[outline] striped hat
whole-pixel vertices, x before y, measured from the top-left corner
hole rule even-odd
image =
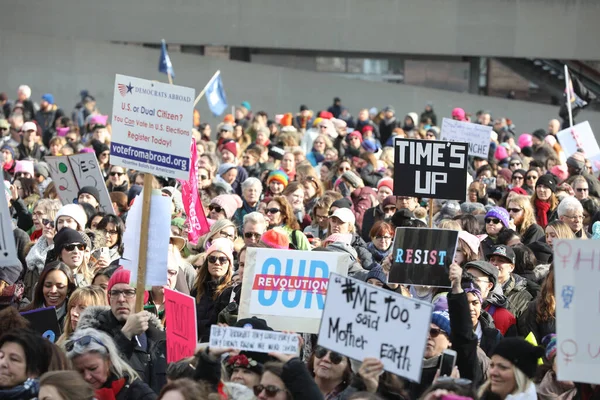
[[[271,181],[277,181],[281,183],[286,187],[288,185],[289,179],[286,173],[282,171],[278,170],[270,172],[267,179],[267,185],[269,185]]]

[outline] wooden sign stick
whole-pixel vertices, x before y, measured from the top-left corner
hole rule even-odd
[[[153,190],[152,186],[153,180],[153,175],[149,173],[144,173],[143,195],[142,212],[141,231],[139,253],[139,260],[136,291],[136,300],[135,311],[136,313],[141,312],[144,308],[144,297],[146,275],[147,255],[150,217],[151,211],[151,198]]]

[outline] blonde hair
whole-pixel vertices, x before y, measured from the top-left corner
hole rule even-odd
[[[518,229],[518,233],[522,235],[526,232],[528,228],[536,223],[534,211],[528,196],[522,195],[513,195],[507,203],[507,209],[511,203],[516,203],[523,211],[523,221]]]
[[[569,226],[569,225],[562,221],[558,220],[554,220],[548,224],[546,228],[550,227],[556,232],[557,238],[562,239],[575,239],[575,235]]]
[[[82,303],[86,306],[107,306],[108,304],[106,293],[100,286],[87,286],[76,289],[71,295],[67,304],[65,321],[64,324],[63,333],[57,341],[58,346],[68,339],[74,331],[71,326],[71,319],[70,310],[77,305]]]
[[[461,225],[458,222],[454,220],[444,219],[437,224],[438,228],[443,229],[461,231],[462,229]]]
[[[532,382],[524,373],[513,364],[511,364],[515,380],[515,389],[509,394],[513,395],[526,392],[529,386]],[[477,395],[481,398],[484,398],[485,393],[491,390],[491,380],[488,379],[480,388]]]

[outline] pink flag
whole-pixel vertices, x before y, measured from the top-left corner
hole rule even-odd
[[[179,180],[181,185],[181,190],[185,211],[187,216],[186,223],[188,230],[188,239],[191,244],[196,244],[200,236],[208,232],[210,228],[201,203],[198,194],[197,165],[197,151],[195,139],[192,138],[190,151],[191,155],[190,176],[188,181]]]

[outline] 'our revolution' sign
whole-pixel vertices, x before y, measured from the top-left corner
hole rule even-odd
[[[392,264],[389,276],[389,282],[395,283],[444,287],[451,287],[448,275],[449,266],[453,261],[458,239],[458,231],[443,229],[396,228],[392,257]]]
[[[255,248],[249,248],[247,252],[239,311],[239,319],[255,316],[265,319],[273,329],[312,333],[317,332],[325,301],[330,273],[335,272],[346,276],[350,261],[348,255],[332,252],[296,251]]]
[[[394,188],[394,195],[401,196],[435,198],[464,201],[466,197],[466,183],[468,147],[467,143],[436,141],[396,138],[395,143]]]

